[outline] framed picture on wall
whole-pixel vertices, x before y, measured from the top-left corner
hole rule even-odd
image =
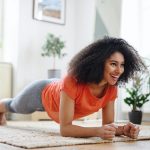
[[[65,24],[65,0],[34,0],[34,7],[33,18],[37,20],[49,22],[54,23],[61,24]]]

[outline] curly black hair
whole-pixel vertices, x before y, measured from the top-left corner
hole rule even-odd
[[[104,38],[97,41],[89,45],[82,50],[73,57],[69,64],[68,71],[68,73],[76,78],[79,83],[98,83],[103,79],[104,65],[105,61],[114,53],[116,52],[120,52],[124,57],[125,62],[124,67],[124,72],[120,77],[117,83],[123,83],[128,82],[129,79],[133,77],[134,74],[138,72],[142,71],[147,68],[146,67],[141,58],[136,50],[123,39],[119,38],[109,37],[104,37]]]

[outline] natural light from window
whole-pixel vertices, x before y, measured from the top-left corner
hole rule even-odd
[[[150,36],[149,38],[150,34],[150,1],[148,0],[122,0],[122,13],[121,32],[121,37],[125,39],[127,39],[128,42],[136,48],[141,56],[144,57],[147,63],[147,65],[150,65],[150,40],[149,42]],[[126,93],[125,90],[121,92],[120,97],[122,98],[121,107],[122,105],[122,110],[125,112],[129,111],[130,109],[123,101],[123,97],[126,95],[122,93]],[[150,102],[149,102],[143,107],[144,112],[150,112]]]
[[[0,61],[2,58],[2,45],[3,31],[2,33],[3,29],[3,0],[0,0]]]

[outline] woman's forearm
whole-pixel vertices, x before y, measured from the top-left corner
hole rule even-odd
[[[69,137],[92,137],[97,136],[97,133],[98,127],[83,127],[75,125],[64,125],[66,126],[61,126],[60,128],[60,132],[62,136]]]

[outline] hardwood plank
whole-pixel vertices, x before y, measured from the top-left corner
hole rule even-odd
[[[25,149],[17,147],[12,146],[7,144],[0,143],[0,150],[25,150]]]
[[[28,149],[29,150],[101,150],[99,149],[114,150],[142,150],[140,149],[148,150],[150,146],[150,142],[149,140],[145,140],[145,141],[126,142],[107,143],[99,144],[82,145],[68,146],[58,147],[48,148],[44,148]],[[26,149],[20,148],[5,144],[0,143],[0,150],[28,150]]]
[[[60,147],[46,148],[42,148],[38,149],[39,150],[98,150],[102,149],[111,150],[142,150],[140,149],[148,150],[150,146],[150,141],[137,141],[135,142],[123,142],[109,143],[97,144],[83,145],[67,146]],[[33,150],[37,150],[37,149],[31,149]]]

